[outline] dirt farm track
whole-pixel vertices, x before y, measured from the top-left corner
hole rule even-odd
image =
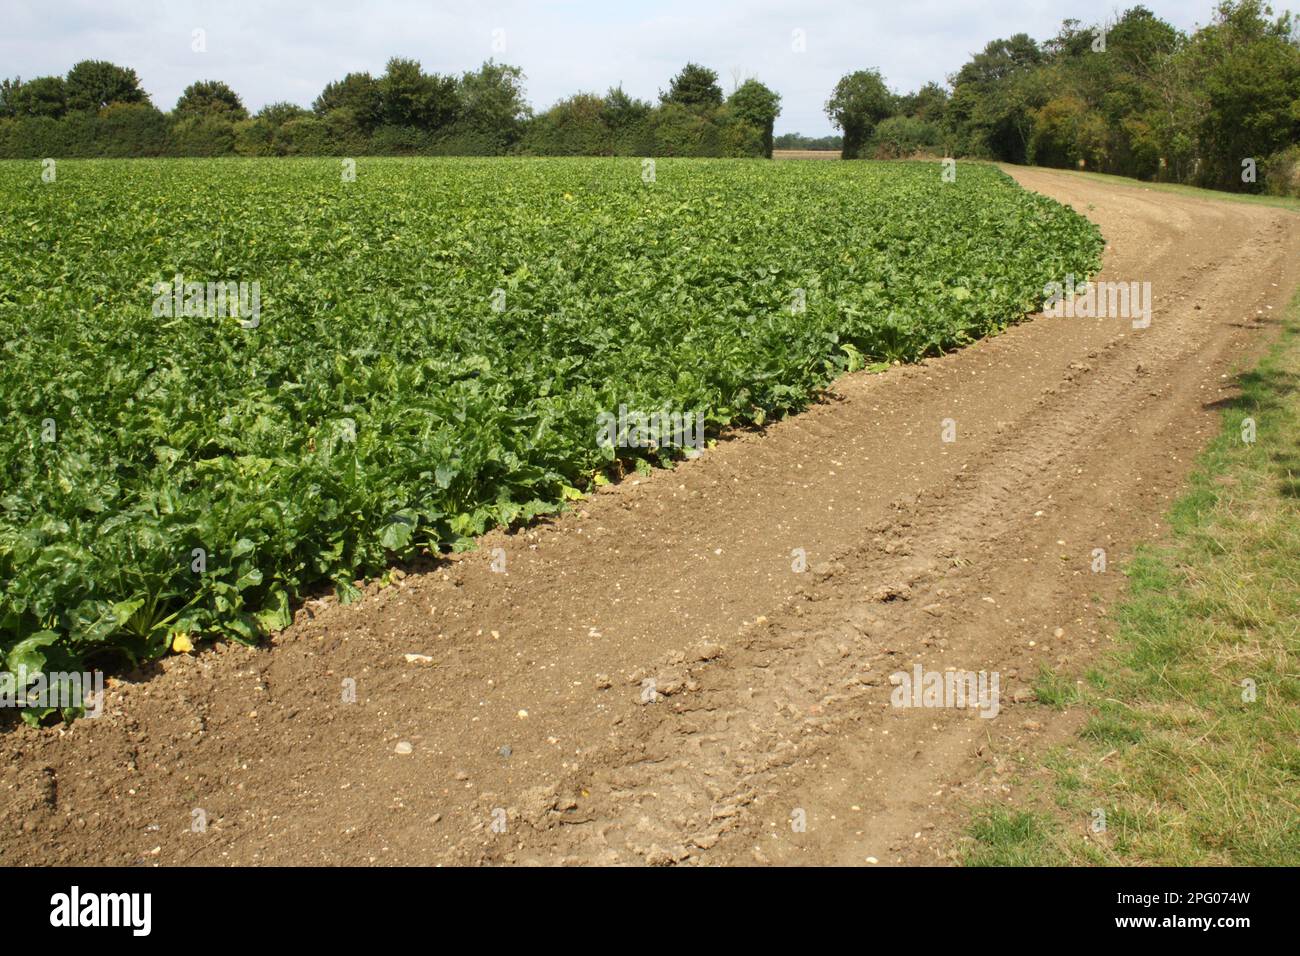
[[[8,724],[0,734],[0,860],[9,864],[476,864],[480,863],[911,864],[953,861],[972,801],[1007,792],[1011,768],[1073,730],[1077,716],[1040,707],[1027,690],[1043,664],[1076,678],[1108,644],[1106,611],[1125,578],[1088,571],[1095,547],[1118,567],[1138,543],[1162,535],[1161,518],[1200,448],[1218,428],[1217,405],[1230,394],[1231,376],[1270,342],[1300,273],[1300,217],[1283,209],[1196,198],[1043,170],[1009,169],[1023,185],[1069,204],[1098,223],[1108,242],[1101,279],[1151,281],[1155,318],[1143,331],[1122,320],[1036,318],[956,354],[880,374],[850,373],[808,413],[723,442],[698,460],[604,488],[559,519],[516,534],[489,534],[481,548],[427,573],[407,575],[349,607],[313,600],[265,647],[216,646],[110,681],[103,718],[39,730]],[[1001,672],[1002,711],[990,721],[970,711],[891,709],[889,674],[914,666]],[[940,441],[942,420],[955,420],[957,441]],[[491,569],[494,548],[505,550],[506,574]],[[356,703],[340,700],[344,680],[355,680]],[[794,550],[807,552],[807,571],[792,572]],[[789,826],[794,810],[805,814],[806,833]]]

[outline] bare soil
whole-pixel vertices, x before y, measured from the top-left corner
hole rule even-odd
[[[219,645],[110,682],[103,718],[40,730],[11,725],[0,737],[0,861],[11,864],[942,863],[955,859],[970,802],[1008,793],[1078,718],[1034,703],[1030,689],[1043,666],[1076,678],[1109,643],[1106,609],[1123,588],[1119,568],[1135,544],[1161,535],[1163,515],[1232,390],[1231,375],[1270,341],[1300,272],[1300,217],[1283,210],[1094,182],[1066,173],[1014,168],[1019,182],[1073,206],[1099,223],[1108,241],[1102,279],[1152,282],[1155,321],[1142,331],[1119,319],[1033,319],[955,354],[914,366],[842,377],[824,402],[761,433],[744,433],[680,467],[607,487],[560,519],[519,533],[487,535],[481,550],[369,592],[357,605],[310,601],[291,628],[258,649]],[[984,720],[974,710],[892,708],[890,675],[919,663],[928,670],[999,671],[1003,685],[999,716]],[[1109,571],[1092,573],[1095,548],[1106,549]],[[942,441],[943,420],[955,420],[956,441]],[[343,702],[344,681],[355,681],[356,703]],[[496,548],[506,556],[503,574],[491,568]],[[795,548],[807,553],[807,570],[796,572]]]

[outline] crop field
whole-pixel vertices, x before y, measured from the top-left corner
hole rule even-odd
[[[600,439],[599,416],[624,409],[699,414],[711,436],[724,424],[760,424],[798,409],[840,372],[945,352],[998,330],[1038,307],[1046,281],[1095,272],[1103,241],[1084,218],[983,165],[961,165],[955,182],[943,182],[939,164],[659,161],[652,169],[638,160],[357,160],[354,179],[339,160],[61,161],[51,182],[35,162],[0,163],[0,475],[0,648],[7,668],[74,667],[107,655],[149,660],[177,643],[222,635],[249,641],[287,623],[294,599],[330,581],[347,600],[357,580],[422,552],[468,546],[483,530],[555,510],[622,461],[659,462],[677,451]]]

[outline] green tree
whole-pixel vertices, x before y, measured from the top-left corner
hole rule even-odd
[[[448,126],[456,117],[460,108],[456,79],[449,77],[424,73],[419,62],[412,59],[394,57],[388,61],[385,73],[379,80],[383,120],[387,125],[433,130]]]
[[[336,109],[347,109],[351,111],[360,127],[369,133],[384,119],[384,103],[381,83],[366,72],[354,72],[346,75],[343,79],[329,83],[313,103],[313,111],[320,117]]]
[[[1148,78],[1152,70],[1159,68],[1167,57],[1174,53],[1178,47],[1180,35],[1176,28],[1156,16],[1144,6],[1139,5],[1128,10],[1111,26],[1106,35],[1107,53],[1112,54],[1121,67],[1143,79]]]
[[[773,133],[775,120],[780,113],[781,96],[757,80],[751,78],[742,83],[733,93],[728,101],[728,105],[739,119],[754,126],[762,135],[762,154],[771,159],[773,145]]]
[[[953,79],[953,94],[949,104],[950,123],[961,132],[961,148],[968,153],[985,154],[1006,161],[1023,163],[1027,160],[1033,129],[1033,112],[1048,100],[1040,67],[1044,58],[1038,43],[1022,32],[1007,39],[994,40],[960,69]]]
[[[1188,52],[1202,72],[1205,108],[1199,119],[1199,135],[1203,165],[1199,178],[1205,183],[1219,188],[1242,189],[1242,161],[1259,160],[1300,139],[1300,50],[1294,38],[1294,24],[1289,12],[1271,20],[1272,10],[1257,0],[1226,1],[1219,5],[1215,21],[1195,34]]]
[[[602,120],[611,130],[618,132],[644,122],[653,108],[651,103],[629,96],[620,86],[611,87],[603,99],[602,112]]]
[[[523,84],[524,75],[519,67],[496,63],[490,59],[475,71],[466,71],[455,88],[461,111],[457,125],[461,132],[469,132],[499,144],[499,150],[503,151],[517,142],[523,134],[525,124],[531,113],[525,99]]]
[[[1037,111],[1029,151],[1030,157],[1035,164],[1059,167],[1074,167],[1081,159],[1089,168],[1104,168],[1106,128],[1103,119],[1077,96],[1063,95],[1051,99]]]
[[[97,111],[113,103],[148,103],[148,97],[140,86],[138,78],[133,69],[117,66],[109,62],[86,60],[75,64],[68,73],[66,79],[67,106],[69,110]]]
[[[218,80],[206,80],[193,83],[184,90],[175,107],[175,115],[179,118],[186,118],[204,116],[220,116],[232,122],[248,118],[248,114],[239,97],[226,83]]]
[[[842,147],[842,137],[834,135],[818,137],[809,137],[796,132],[780,134],[774,138],[774,149],[805,150],[829,150],[840,151]]]
[[[57,119],[65,114],[67,110],[66,84],[62,77],[53,76],[35,78],[18,86],[8,94],[8,99],[12,106],[14,116],[43,116]]]
[[[896,108],[898,115],[914,118],[937,124],[942,123],[945,117],[949,96],[947,89],[938,83],[930,82],[922,86],[916,93],[908,94],[898,98]]]
[[[686,64],[682,69],[670,82],[668,92],[660,91],[661,102],[676,104],[694,110],[705,110],[721,106],[723,102],[723,93],[717,81],[718,77],[716,72],[701,65],[692,62]]]
[[[841,78],[825,106],[825,112],[835,127],[843,131],[842,159],[859,158],[877,124],[892,114],[894,109],[894,97],[887,88],[879,71],[874,68],[850,73]]]
[[[766,157],[770,155],[765,141],[763,129],[738,115],[729,102],[708,116],[717,130],[717,142],[716,151],[708,154],[724,157],[735,158]]]
[[[1105,127],[1105,156],[1097,158],[1105,162],[1106,171],[1151,178],[1159,174],[1162,152],[1153,133],[1162,99],[1161,86],[1169,83],[1171,57],[1178,48],[1181,38],[1177,30],[1141,5],[1126,11],[1107,31],[1105,56],[1091,55],[1080,60],[1092,67],[1086,72],[1092,83],[1081,91]],[[1098,121],[1090,119],[1085,125],[1085,141],[1080,144],[1085,153],[1089,151],[1089,141],[1097,136],[1086,131]],[[1178,98],[1186,98],[1186,91],[1173,91]]]
[[[310,115],[308,111],[299,105],[285,101],[279,101],[264,105],[256,114],[256,119],[263,121],[273,129],[277,128],[290,120],[297,119]]]
[[[13,100],[15,95],[22,86],[22,82],[19,76],[12,79],[6,78],[0,80],[0,118],[11,118],[17,115]]]

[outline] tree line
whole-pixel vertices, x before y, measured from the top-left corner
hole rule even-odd
[[[398,155],[504,155],[770,156],[781,97],[757,80],[748,78],[725,97],[715,71],[690,62],[674,77],[655,103],[631,97],[618,86],[603,94],[579,93],[535,116],[525,99],[522,70],[492,61],[458,76],[426,72],[417,60],[392,57],[380,77],[358,71],[326,85],[309,109],[287,102],[271,103],[251,115],[233,88],[218,80],[197,81],[186,88],[169,114],[153,105],[133,69],[102,61],[82,61],[65,75],[0,81],[0,158],[173,156]]]
[[[839,135],[829,135],[817,137],[806,136],[797,132],[779,134],[775,137],[774,145],[777,150],[811,150],[838,151],[842,149],[843,137]]]
[[[1207,25],[1186,34],[1138,5],[1111,21],[1088,25],[1067,19],[1055,36],[1040,42],[1023,33],[990,42],[943,83],[932,82],[909,94],[893,93],[875,68],[853,71],[838,82],[825,106],[839,137],[772,136],[782,98],[758,80],[748,79],[725,96],[715,71],[690,62],[660,91],[657,103],[631,97],[620,86],[600,93],[578,93],[535,115],[525,99],[521,69],[491,61],[460,75],[429,73],[414,59],[392,58],[380,76],[355,72],[327,85],[310,107],[273,102],[251,116],[230,86],[212,79],[191,84],[168,114],[153,106],[133,70],[100,60],[79,62],[65,75],[0,81],[0,157],[526,154],[538,155],[769,156],[778,148],[840,148],[843,158],[887,158],[931,154],[1067,167],[1218,188],[1300,194],[1300,43],[1292,14],[1276,15],[1262,0],[1221,0]]]
[[[926,153],[1089,170],[1231,190],[1300,195],[1300,52],[1295,21],[1288,12],[1277,16],[1259,0],[1225,0],[1215,8],[1211,23],[1190,33],[1181,32],[1142,6],[1133,7],[1111,22],[1087,25],[1067,19],[1055,36],[1041,43],[1023,33],[988,43],[942,85],[933,82],[908,95],[891,94],[878,70],[860,70],[841,78],[826,105],[826,113],[843,135],[843,158],[879,158]]]

